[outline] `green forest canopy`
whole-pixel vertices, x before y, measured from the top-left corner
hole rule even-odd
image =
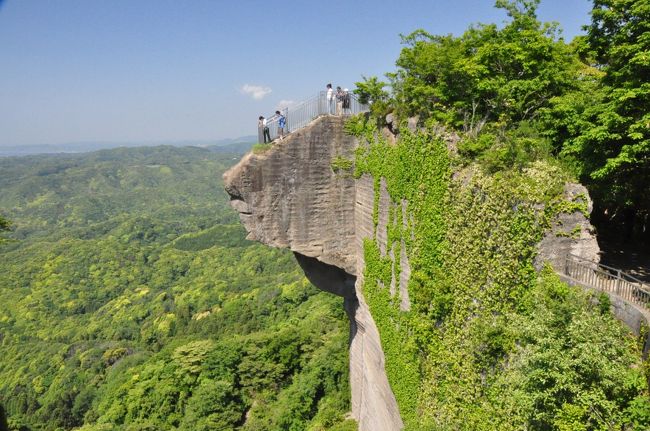
[[[234,211],[230,209],[221,181],[222,172],[241,156],[193,148],[156,147],[107,150],[83,155],[40,156],[0,159],[0,206],[13,223],[12,240],[0,248],[0,406],[5,409],[11,430],[160,430],[349,429],[342,416],[349,408],[347,353],[348,325],[339,298],[318,291],[307,282],[290,254],[247,241]]]
[[[308,286],[289,254],[247,243],[221,188],[220,175],[234,158],[199,149],[120,149],[79,156],[44,156],[0,160],[0,207],[12,222],[11,242],[3,244],[0,266],[0,400],[12,429],[146,430],[151,429],[355,429],[342,415],[350,407],[346,360],[347,334],[339,301]],[[361,99],[372,102],[372,111],[379,124],[390,111],[396,115],[394,126],[414,115],[425,125],[442,125],[460,135],[456,165],[479,163],[487,177],[474,177],[506,196],[537,160],[576,176],[589,186],[599,211],[612,217],[626,210],[636,217],[631,227],[647,232],[649,176],[649,0],[595,0],[587,35],[567,43],[555,25],[537,21],[537,0],[496,1],[510,18],[504,26],[476,24],[460,36],[436,36],[420,29],[403,38],[404,47],[386,83],[372,76],[357,85]],[[414,299],[417,340],[422,351],[424,398],[422,420],[455,425],[469,421],[489,428],[496,414],[544,429],[597,429],[606,420],[641,430],[650,422],[646,385],[639,370],[628,366],[636,360],[630,340],[616,344],[622,333],[605,310],[546,275],[537,280],[528,265],[512,260],[513,271],[502,282],[520,303],[504,301],[510,314],[490,313],[472,322],[472,332],[450,319],[470,312],[450,289],[467,268],[445,266],[448,279],[432,284],[434,264],[413,277],[423,287]],[[470,194],[459,194],[455,229],[422,233],[423,245],[433,235],[467,241],[462,214],[485,205],[503,205],[503,199],[478,201]],[[412,148],[381,148],[382,162],[373,165],[373,152],[367,154],[368,172],[380,173],[399,161],[384,163],[389,151],[417,158]],[[485,293],[480,280],[466,286],[467,296]],[[453,247],[437,257],[440,262],[457,258]],[[436,144],[414,136],[414,143],[426,148]],[[398,399],[415,389],[395,386]],[[412,370],[397,370],[388,351],[389,374]],[[383,275],[389,264],[375,256]],[[509,278],[525,280],[528,292]],[[488,276],[477,270],[465,279]],[[624,356],[624,364],[604,359]],[[477,394],[477,381],[488,390]],[[493,217],[511,216],[505,209]],[[504,259],[497,252],[485,258]],[[411,354],[408,346],[396,355]],[[462,366],[463,373],[446,371]]]
[[[0,215],[0,234],[1,234],[9,230],[11,225],[9,221],[4,218]],[[0,237],[0,244],[6,240],[2,237]]]
[[[442,125],[461,134],[462,140],[459,149],[462,155],[482,160],[487,169],[493,171],[516,165],[524,166],[527,160],[552,156],[561,160],[589,189],[595,201],[597,212],[619,220],[623,212],[628,213],[627,229],[648,237],[650,229],[650,75],[650,0],[594,0],[591,24],[586,27],[587,34],[568,43],[562,38],[557,24],[540,22],[535,15],[539,0],[497,0],[496,7],[506,10],[509,20],[504,26],[481,24],[472,26],[460,36],[434,35],[420,29],[402,38],[404,46],[397,61],[397,71],[387,74],[388,83],[371,77],[357,84],[361,100],[373,102],[372,110],[380,122],[389,111],[402,120],[417,115],[421,124]]]

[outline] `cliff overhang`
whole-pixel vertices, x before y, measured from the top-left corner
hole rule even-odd
[[[374,229],[373,215],[374,193],[371,179],[356,180],[348,169],[333,165],[334,160],[353,160],[358,141],[344,132],[345,117],[321,116],[313,121],[309,126],[292,133],[282,141],[277,141],[266,151],[248,154],[236,165],[224,174],[225,187],[231,198],[231,205],[236,210],[248,233],[247,239],[258,241],[270,246],[291,250],[310,281],[318,288],[342,297],[350,322],[350,379],[352,394],[352,414],[359,424],[359,430],[388,431],[401,429],[403,424],[395,398],[387,379],[384,367],[384,356],[378,331],[361,291],[363,268],[363,239],[373,235]]]

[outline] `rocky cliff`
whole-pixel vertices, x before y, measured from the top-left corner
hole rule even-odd
[[[299,263],[312,283],[321,289],[343,297],[345,308],[350,319],[350,374],[352,393],[352,412],[361,430],[385,431],[401,429],[403,425],[395,399],[384,370],[384,357],[378,331],[360,290],[364,265],[362,247],[363,239],[372,236],[374,224],[373,218],[374,192],[372,180],[366,178],[356,181],[345,167],[332,165],[335,160],[352,160],[357,143],[356,139],[343,133],[344,118],[327,116],[316,119],[310,126],[295,132],[262,154],[250,153],[224,175],[226,189],[231,197],[231,204],[238,212],[251,240],[259,241],[270,246],[287,248],[293,251]],[[404,268],[409,263],[404,259]]]
[[[407,201],[394,202],[388,192],[385,178],[378,180],[367,174],[355,179],[352,174],[351,164],[358,144],[357,139],[343,132],[344,118],[325,115],[259,154],[250,153],[224,175],[226,189],[248,233],[248,239],[259,241],[268,245],[292,250],[309,280],[319,288],[344,298],[344,305],[350,319],[350,374],[352,394],[352,412],[362,431],[400,430],[404,425],[386,374],[380,336],[363,294],[364,256],[364,239],[373,239],[382,257],[400,264],[392,266],[389,287],[388,280],[383,284],[398,301],[400,310],[409,310],[411,305],[407,288],[411,271],[404,239],[389,244],[387,234],[391,223],[402,223],[405,232],[413,222]],[[585,216],[592,209],[587,191],[580,185],[566,184],[563,199],[582,209],[560,213],[537,248],[537,267],[548,261],[555,267],[560,267],[567,252],[597,262],[599,250],[591,225]]]

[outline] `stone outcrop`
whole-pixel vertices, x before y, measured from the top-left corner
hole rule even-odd
[[[352,413],[362,431],[391,431],[403,428],[397,404],[385,373],[380,336],[362,292],[364,268],[363,242],[366,238],[375,241],[382,255],[400,262],[399,276],[393,273],[389,288],[392,295],[398,296],[401,310],[410,310],[410,302],[407,286],[411,272],[405,241],[388,248],[387,223],[407,223],[411,218],[406,201],[395,203],[390,199],[384,178],[379,180],[379,196],[375,197],[375,179],[366,174],[355,180],[350,168],[358,142],[343,131],[344,117],[322,116],[303,129],[296,131],[259,154],[250,153],[224,175],[225,187],[248,233],[248,239],[259,241],[270,246],[291,249],[310,282],[320,289],[342,297],[350,322],[350,376],[352,395]],[[560,273],[566,254],[572,254],[593,262],[598,262],[599,250],[592,225],[582,211],[560,213],[539,245],[536,264],[539,269],[547,261]],[[579,184],[566,184],[564,200],[584,205],[590,213],[591,203],[587,190]],[[627,304],[613,301],[615,313],[630,316],[628,320],[636,322],[640,319]],[[458,137],[440,130],[439,134],[447,141],[449,151],[453,153]],[[396,137],[389,127],[381,131],[391,143]],[[378,203],[376,225],[373,216],[376,202]],[[400,210],[402,217],[388,217]],[[415,119],[409,128],[418,126]]]
[[[601,284],[597,288],[567,273],[565,259],[574,257],[582,261],[590,271],[598,271],[598,263],[600,259],[600,250],[596,237],[594,228],[587,217],[592,211],[593,205],[587,189],[582,185],[573,183],[565,184],[563,199],[567,202],[580,204],[586,213],[578,210],[566,212],[562,212],[551,222],[551,226],[538,246],[538,253],[536,257],[536,266],[539,270],[545,262],[550,264],[563,281],[583,288],[605,293],[609,296],[612,313],[632,331],[637,336],[642,335],[644,326],[650,327],[650,312],[638,303],[632,302],[618,295],[615,288],[616,280],[611,280],[601,277],[594,278]],[[646,338],[643,349],[644,357],[647,357],[650,349],[650,334],[644,334]],[[581,274],[587,279],[590,275]]]
[[[258,241],[273,247],[286,248],[306,256],[316,257],[319,261],[339,267],[353,274],[356,267],[356,257],[354,247],[355,229],[353,221],[354,217],[355,181],[349,173],[335,173],[330,165],[335,157],[353,158],[354,139],[342,132],[343,122],[341,117],[320,117],[310,126],[295,132],[262,154],[249,153],[239,163],[224,174],[226,189],[231,197],[231,204],[240,214],[240,218],[248,233],[248,239]]]
[[[343,131],[344,117],[324,116],[313,121],[311,125],[293,133],[261,154],[250,153],[223,175],[226,189],[248,233],[248,238],[268,245],[292,250],[309,280],[320,289],[343,297],[345,309],[350,319],[350,377],[352,393],[352,413],[362,431],[394,431],[403,427],[397,404],[384,370],[384,357],[378,331],[361,292],[363,269],[363,238],[373,238],[374,227],[373,214],[374,191],[372,179],[366,178],[356,181],[345,167],[332,165],[335,160],[353,160],[357,141]],[[408,300],[402,297],[403,307],[408,307]],[[399,280],[400,289],[407,285]],[[405,259],[404,268],[409,264]]]
[[[563,260],[567,254],[574,255],[586,260],[597,263],[600,259],[600,249],[598,245],[594,229],[586,215],[579,211],[561,212],[557,218],[551,221],[551,226],[538,246],[538,254],[536,258],[536,265],[539,270],[544,262],[548,262],[555,268],[561,268]],[[574,202],[584,206],[588,214],[592,212],[593,205],[586,188],[582,185],[573,183],[565,184],[563,199],[568,202]]]

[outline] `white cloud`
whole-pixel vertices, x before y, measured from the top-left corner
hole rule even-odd
[[[276,106],[276,110],[281,110],[287,108],[292,108],[299,103],[299,102],[292,100],[280,100]]]
[[[272,89],[269,87],[248,84],[244,84],[240,90],[243,94],[249,95],[256,100],[260,100],[272,92]]]

